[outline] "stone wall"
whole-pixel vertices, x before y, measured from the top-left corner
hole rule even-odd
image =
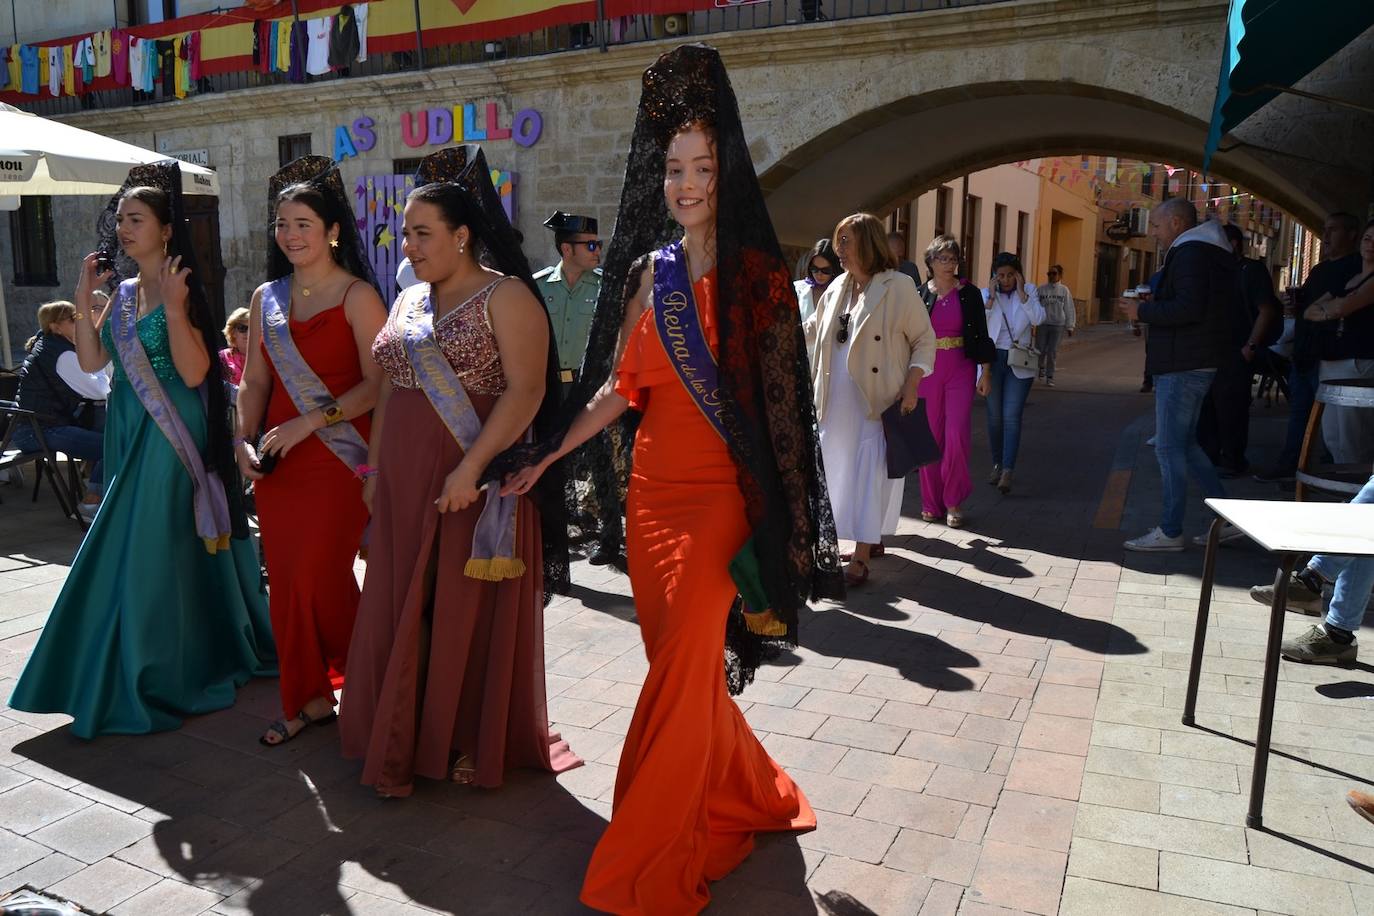
[[[1218,66],[1225,0],[1025,0],[1018,2],[709,36],[726,58],[776,227],[784,244],[806,246],[845,212],[895,207],[942,181],[999,163],[1042,155],[1102,152],[1194,166],[1199,159]],[[505,139],[484,143],[491,165],[518,173],[518,224],[533,263],[547,263],[555,256],[542,220],[554,207],[596,215],[610,237],[642,71],[670,42],[555,54],[507,62],[198,96],[177,102],[69,117],[75,125],[157,149],[206,149],[221,181],[220,221],[227,307],[245,302],[265,272],[267,179],[278,166],[278,136],[309,132],[314,153],[331,153],[335,128],[366,114],[376,120],[377,145],[340,165],[346,179],[390,170],[393,159],[424,155],[401,142],[401,112],[433,106],[495,100],[507,127],[515,110],[532,107],[543,113],[543,137],[527,149]],[[1343,111],[1338,124],[1324,105],[1289,97],[1271,104],[1236,131],[1249,146],[1219,155],[1215,172],[1314,223],[1328,207],[1362,208],[1371,197],[1366,151],[1374,146],[1374,117]],[[1374,97],[1374,77],[1366,64],[1374,37],[1364,36],[1313,75],[1324,91],[1353,98]],[[102,202],[75,199],[57,204],[60,274],[69,285],[79,257],[91,248],[93,219]],[[27,335],[34,307],[57,291],[15,287],[5,283],[15,341]],[[1315,111],[1312,131],[1291,129],[1306,104]],[[13,276],[7,233],[0,268]],[[1321,130],[1337,131],[1341,143],[1332,145]]]

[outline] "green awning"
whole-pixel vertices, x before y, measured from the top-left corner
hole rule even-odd
[[[1223,136],[1283,91],[1290,87],[1374,25],[1374,0],[1230,0],[1219,80],[1202,166],[1206,172]]]

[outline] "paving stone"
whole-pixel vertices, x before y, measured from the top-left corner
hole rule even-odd
[[[1028,716],[1020,731],[1018,743],[1019,747],[1086,756],[1091,742],[1093,723],[1083,719],[1032,712]]]
[[[831,716],[817,729],[812,737],[816,740],[890,754],[898,750],[910,732],[904,728],[837,716]]]
[[[1149,890],[1158,889],[1159,852],[1155,850],[1079,837],[1074,837],[1069,855],[1067,873],[1072,876],[1129,885]]]
[[[1157,729],[1099,721],[1092,723],[1091,744],[1155,754],[1161,753],[1161,732]]]
[[[1075,803],[1061,799],[1015,792],[1009,789],[1002,793],[985,835],[987,839],[1063,852],[1068,851],[1073,833],[1077,807]]]
[[[784,734],[802,738],[811,738],[825,721],[827,717],[821,714],[802,710],[755,704],[745,713],[745,718],[756,731]]]
[[[126,900],[111,910],[111,916],[195,916],[206,911],[223,899],[221,895],[169,879],[164,880]]]
[[[561,723],[587,728],[593,728],[619,709],[615,706],[588,700],[571,699],[565,696],[553,698],[548,701],[548,717],[552,722]]]
[[[883,823],[916,829],[945,836],[954,836],[963,821],[968,805],[961,802],[885,786],[873,786],[857,812],[859,817]]]
[[[761,739],[764,747],[777,763],[785,769],[799,769],[819,773],[831,773],[847,753],[846,747],[796,738],[791,736],[773,733]],[[867,781],[864,777],[859,777],[861,781]]]
[[[1084,758],[1070,754],[1062,754],[1022,747],[1016,749],[1006,780],[1006,789],[1073,800],[1078,800],[1083,774]]]
[[[929,706],[993,717],[1010,718],[1017,706],[1016,698],[995,694],[988,694],[970,691],[954,692],[942,690],[929,699]]]
[[[832,775],[913,791],[921,791],[935,770],[935,766],[925,761],[899,756],[887,755],[856,748],[852,748],[846,752],[842,760],[832,771]]]
[[[994,718],[976,715],[967,715],[957,733],[957,737],[1002,745],[1016,745],[1022,730],[1022,723],[1006,719]]]
[[[1105,913],[1134,914],[1148,914],[1152,916],[1254,916],[1254,910],[1211,903],[1194,898],[1162,894],[1137,888],[1069,876],[1065,881],[1060,916],[1101,916]]]
[[[874,721],[920,731],[952,736],[956,734],[966,717],[966,713],[920,705],[916,705],[894,700],[888,700],[876,715]]]
[[[1084,773],[1079,802],[1103,806],[1126,808],[1151,813],[1158,813],[1161,784],[1149,781],[1092,773]]]
[[[41,860],[48,856],[50,851],[44,846],[0,826],[0,871],[7,875]]]
[[[1224,791],[1239,792],[1240,785],[1235,766],[1192,759],[1156,755],[1122,749],[1092,746],[1086,758],[1086,771],[1129,777],[1164,783],[1193,786]]]
[[[1248,862],[1245,832],[1243,828],[1188,819],[1080,803],[1075,831],[1078,836],[1174,852],[1199,855],[1236,862]]]
[[[855,694],[887,700],[894,700],[917,705],[921,705],[931,702],[937,691],[927,686],[900,678],[868,675],[851,691]]]
[[[965,842],[980,843],[985,833],[993,812],[992,808],[979,805],[970,805],[955,834],[955,838]]]
[[[789,708],[795,707],[812,690],[808,687],[756,680],[745,689],[739,698],[754,703],[763,703],[771,706]]]
[[[1065,853],[988,840],[983,845],[983,850],[967,896],[976,900],[1047,916],[1058,913],[1061,887],[1067,857]]]
[[[935,880],[927,895],[920,911],[920,916],[956,916],[965,888],[960,885]]]
[[[1161,786],[1159,813],[1167,815],[1184,817],[1232,825],[1243,824],[1248,810],[1248,790],[1238,793],[1230,793],[1198,788],[1165,784]],[[1271,794],[1265,799],[1264,820],[1266,825],[1280,832],[1326,840],[1335,838],[1325,808],[1315,804],[1314,798],[1288,798]]]
[[[919,874],[958,885],[967,886],[971,880],[981,852],[981,846],[911,829],[902,829],[883,861],[884,865],[910,873]]]
[[[1032,707],[1032,712],[1092,719],[1097,701],[1097,689],[1042,682],[1037,690]]]
[[[59,853],[53,852],[28,865],[0,878],[0,896],[26,886],[37,888],[46,888],[85,868],[85,864]]]
[[[29,837],[84,862],[94,863],[132,844],[152,832],[153,826],[138,818],[102,805],[92,805],[36,831]]]
[[[48,888],[55,895],[74,902],[95,912],[105,912],[160,881],[159,876],[112,858],[107,858],[90,865],[78,872]]]
[[[1320,913],[1326,916],[1356,916],[1349,886],[1341,882],[1281,871],[1162,851],[1160,858],[1159,887],[1163,893],[1183,894],[1230,905],[1269,909],[1284,913]]]
[[[1000,775],[988,773],[979,773],[948,765],[941,765],[935,769],[924,789],[927,794],[970,802],[977,805],[994,806],[1003,788],[1004,778]]]
[[[817,811],[817,830],[798,836],[798,844],[809,849],[853,859],[871,864],[881,863],[898,832],[898,827],[857,817],[851,817],[831,812]]]
[[[841,693],[854,692],[856,687],[865,680],[865,675],[857,672],[837,670],[811,665],[800,665],[790,669],[782,679],[781,683],[792,686],[819,688]]]
[[[986,771],[998,749],[997,745],[968,739],[912,732],[896,752],[903,756],[912,757],[979,772]]]
[[[27,835],[44,826],[55,822],[89,805],[89,800],[72,794],[42,781],[33,780],[0,794],[0,823],[8,830],[20,835]]]
[[[918,916],[933,882],[928,878],[835,856],[828,856],[808,881],[809,888],[821,904],[823,912],[873,913],[888,916]]]
[[[842,693],[816,688],[810,690],[796,705],[798,708],[830,716],[838,716],[866,721],[872,720],[885,703],[882,699],[849,693]]]
[[[854,815],[873,787],[867,782],[817,773],[805,772],[792,774],[814,808],[847,815]]]

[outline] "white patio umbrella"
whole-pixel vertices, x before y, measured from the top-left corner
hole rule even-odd
[[[166,155],[58,122],[0,103],[0,181],[0,210],[18,207],[17,198],[28,195],[111,195],[119,191],[131,166],[165,160]],[[182,162],[183,193],[216,195],[220,192],[217,174],[211,169]],[[11,366],[11,350],[2,279],[0,276],[0,357],[7,368]]]

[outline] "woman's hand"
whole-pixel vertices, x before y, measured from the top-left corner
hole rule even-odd
[[[368,477],[363,483],[362,494],[362,498],[370,515],[374,513],[374,503],[376,488],[376,475]]]
[[[164,308],[182,313],[186,311],[189,294],[187,282],[190,272],[189,268],[180,268],[181,256],[166,258],[159,272],[159,281]]]
[[[1336,305],[1340,300],[1330,294],[1326,294],[1314,302],[1305,309],[1302,317],[1309,321],[1318,322],[1330,320],[1339,317],[1340,313]]]
[[[102,272],[98,270],[99,252],[90,252],[83,260],[76,289],[76,298],[79,309],[89,309],[92,304],[93,294],[96,288],[102,285],[113,275],[113,271],[106,271]]]
[[[501,487],[500,495],[504,496],[525,494],[535,485],[552,461],[551,456],[536,464],[527,466],[514,473],[507,476]]]
[[[243,477],[251,481],[261,480],[264,476],[259,469],[257,452],[247,441],[240,441],[235,448],[235,457],[238,468]]]
[[[1029,300],[1031,289],[1027,283],[1021,271],[1015,271],[1016,284],[1016,288],[1020,295],[1023,303]]]
[[[434,502],[440,513],[461,511],[476,502],[479,496],[477,482],[479,475],[467,461],[463,461],[447,476],[439,498]]]
[[[918,394],[919,382],[914,385],[909,382],[903,384],[899,397],[900,405],[900,412],[904,415],[912,413],[916,408],[919,399]]]
[[[978,378],[976,385],[976,393],[980,396],[987,397],[990,392],[990,367],[984,367]]]
[[[306,416],[298,416],[267,431],[262,438],[259,445],[263,453],[274,453],[284,458],[292,448],[313,434],[314,426]]]

